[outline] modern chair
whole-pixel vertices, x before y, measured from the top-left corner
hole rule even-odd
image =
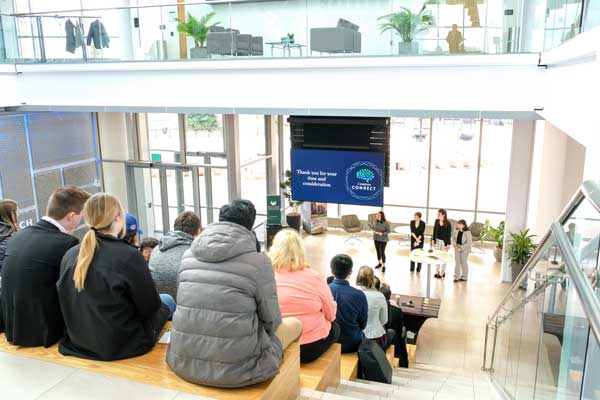
[[[472,245],[472,251],[480,254],[484,254],[485,252],[480,246],[479,244],[481,241],[482,232],[483,228],[483,224],[479,222],[472,222],[469,226],[469,231],[471,232],[472,238],[474,245]]]
[[[350,215],[345,215],[341,217],[341,221],[342,227],[346,233],[351,234],[345,239],[345,243],[352,239],[357,240],[362,243],[362,239],[360,238],[359,233],[363,231],[363,225],[356,214],[352,214]]]
[[[343,19],[339,19],[336,27],[311,28],[310,33],[310,50],[325,53],[361,53],[361,34],[359,31],[359,26]]]
[[[376,219],[377,213],[373,213],[368,215],[368,220],[369,228],[374,223]]]
[[[252,36],[251,41],[251,55],[254,56],[262,56],[263,54],[263,37],[261,36]]]

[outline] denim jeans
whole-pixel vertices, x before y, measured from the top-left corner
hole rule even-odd
[[[170,311],[170,315],[169,317],[170,319],[173,315],[176,309],[176,303],[172,296],[168,294],[160,294],[161,301],[168,307]]]

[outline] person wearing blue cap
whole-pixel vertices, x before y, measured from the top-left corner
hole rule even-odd
[[[135,216],[129,213],[126,213],[126,231],[125,235],[124,240],[135,247],[139,248],[139,244],[137,234],[143,234],[143,231],[139,227],[137,219]]]

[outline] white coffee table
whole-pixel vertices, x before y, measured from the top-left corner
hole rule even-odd
[[[418,248],[411,251],[409,255],[409,260],[418,263],[427,264],[427,290],[426,295],[429,299],[430,296],[431,278],[431,264],[448,264],[452,259],[450,252],[445,250],[435,250],[431,251]]]

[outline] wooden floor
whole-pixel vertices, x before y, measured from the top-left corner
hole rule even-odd
[[[296,341],[284,352],[284,361],[277,376],[265,382],[245,388],[235,389],[219,389],[202,386],[187,382],[177,376],[168,366],[166,362],[167,345],[158,344],[151,352],[139,357],[128,359],[108,362],[96,361],[64,356],[59,353],[56,345],[49,348],[38,347],[32,348],[24,348],[13,346],[6,341],[5,334],[0,334],[0,351],[75,368],[127,379],[178,391],[221,400],[265,400],[296,399],[300,391],[300,360],[299,345]]]

